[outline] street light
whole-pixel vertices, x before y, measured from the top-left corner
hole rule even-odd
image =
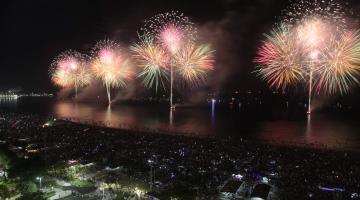
[[[215,107],[216,99],[213,98],[211,101],[211,123],[213,127],[215,124]]]
[[[149,158],[148,162],[150,166],[150,190],[152,190],[152,188],[155,178],[155,170],[153,169],[153,165],[154,161],[150,159]]]
[[[105,187],[103,186],[101,187],[102,191],[102,199],[106,198],[105,197]]]
[[[136,194],[139,199],[142,195],[143,193],[143,191],[142,190],[136,187],[135,188],[134,193]]]
[[[109,186],[107,183],[103,182],[100,184],[100,189],[102,192],[102,199],[105,199],[105,189],[110,187]]]
[[[39,189],[41,189],[42,179],[43,178],[39,176],[35,178],[37,179],[36,180],[40,181],[39,182]]]

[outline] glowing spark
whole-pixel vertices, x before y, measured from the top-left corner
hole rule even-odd
[[[295,30],[297,35],[298,45],[299,45],[311,52],[315,50],[315,49],[322,48],[326,45],[326,40],[327,42],[330,38],[333,31],[331,29],[331,25],[325,21],[321,20],[317,18],[310,18],[308,19],[303,21],[295,27]]]
[[[182,44],[182,40],[183,34],[180,29],[173,25],[169,25],[168,27],[164,27],[160,34],[161,43],[168,49],[173,53],[175,53],[178,51]]]
[[[54,84],[61,87],[68,87],[72,85],[73,81],[73,80],[71,76],[67,71],[63,70],[54,70],[52,73],[52,78],[51,78]]]
[[[78,86],[83,87],[89,85],[90,85],[91,82],[93,78],[92,72],[87,68],[90,68],[86,65],[87,66],[83,65],[77,69],[75,73],[77,78],[77,82]]]
[[[346,29],[346,21],[345,19],[347,15],[345,12],[345,7],[340,3],[335,0],[292,0],[289,7],[282,11],[282,16],[280,20],[283,23],[285,23],[291,26],[295,26],[302,23],[304,21],[315,18],[318,19],[329,22],[334,25],[335,25],[337,30],[342,30]]]

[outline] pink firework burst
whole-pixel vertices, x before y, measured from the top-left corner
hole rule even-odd
[[[78,60],[73,57],[69,57],[62,60],[58,63],[60,69],[68,71],[72,71],[76,70],[79,66],[79,64]]]
[[[111,102],[110,89],[118,87],[125,87],[127,82],[133,77],[134,72],[131,64],[122,51],[120,47],[116,42],[109,40],[104,40],[98,42],[93,50],[93,60],[92,62],[93,72],[97,78],[103,82],[106,88],[108,97],[109,105]]]
[[[63,52],[58,56],[56,57],[52,63],[49,71],[52,79],[54,83],[55,84],[62,87],[67,87],[75,85],[77,83],[75,83],[77,78],[76,73],[79,68],[85,65],[86,61],[84,55],[76,51],[70,50]]]
[[[180,28],[179,28],[174,25],[170,24],[169,26],[165,26],[160,32],[160,36],[159,37],[162,45],[166,48],[173,53],[175,53],[178,51],[182,44],[184,35]]]
[[[176,11],[170,11],[172,12],[161,13],[153,17],[148,20],[146,20],[144,25],[141,29],[144,35],[147,35],[154,38],[164,47],[172,53],[176,53],[181,47],[181,46],[190,41],[194,41],[196,37],[197,31],[194,25],[189,18],[185,16],[181,13]]]

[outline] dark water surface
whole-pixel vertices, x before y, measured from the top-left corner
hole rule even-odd
[[[180,134],[203,137],[218,137],[222,138],[230,136],[236,139],[244,138],[264,141],[267,143],[280,144],[312,145],[314,144],[333,149],[343,149],[360,150],[360,125],[359,120],[344,116],[331,113],[315,113],[310,116],[298,111],[291,111],[286,108],[265,108],[261,106],[249,109],[245,106],[235,105],[231,106],[227,105],[209,104],[202,107],[178,107],[171,113],[166,105],[158,105],[150,104],[144,105],[120,104],[112,105],[111,108],[104,104],[77,103],[46,98],[21,98],[15,101],[0,101],[0,108],[10,110],[33,113],[41,115],[52,115],[58,118],[64,118],[87,123],[100,122],[107,126],[128,129],[137,129],[147,131],[156,131],[165,132],[171,134]]]

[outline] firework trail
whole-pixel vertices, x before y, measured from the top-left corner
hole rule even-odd
[[[95,76],[102,81],[106,88],[108,99],[109,105],[111,102],[111,88],[122,87],[126,86],[126,82],[132,78],[133,73],[130,62],[122,52],[120,46],[116,42],[109,40],[104,40],[98,42],[95,46],[92,52],[93,58],[92,65]]]
[[[54,59],[52,63],[50,68],[50,72],[51,78],[54,84],[64,88],[67,87],[74,87],[75,91],[75,97],[77,97],[77,92],[79,87],[83,87],[91,83],[92,75],[89,69],[88,70],[87,58],[85,55],[73,50],[69,50],[62,53]]]
[[[139,67],[142,69],[138,76],[143,78],[143,84],[148,88],[155,87],[156,93],[160,84],[161,84],[165,90],[165,86],[163,80],[163,76],[167,81],[167,74],[169,62],[170,61],[166,51],[158,44],[156,44],[153,38],[147,35],[142,35],[144,36],[139,36],[140,42],[133,45],[133,46],[129,47],[133,54],[133,57]]]
[[[314,79],[316,75],[314,71],[318,66],[321,60],[318,56],[325,54],[324,50],[329,43],[336,35],[341,34],[347,29],[345,8],[344,4],[341,4],[335,0],[311,0],[307,1],[302,0],[298,1],[292,2],[291,6],[284,12],[284,22],[291,26],[297,26],[296,28],[299,36],[298,41],[304,47],[308,47],[304,49],[309,56],[303,60],[308,60],[307,69],[309,90],[308,99],[308,113],[311,113],[311,99]]]
[[[258,50],[257,56],[254,61],[258,66],[256,73],[262,77],[262,79],[266,80],[270,86],[275,88],[284,90],[291,85],[294,85],[299,82],[304,78],[305,74],[304,70],[302,65],[301,58],[302,53],[296,43],[295,36],[287,26],[282,24],[278,27],[273,29],[269,35],[265,35],[267,40],[263,42],[263,44]]]
[[[213,51],[209,45],[197,45],[191,42],[187,43],[175,56],[174,61],[176,68],[177,72],[184,81],[189,82],[193,85],[197,85],[200,82],[205,80],[206,75],[208,71],[213,69],[214,65],[214,60]]]
[[[332,29],[330,22],[316,17],[306,17],[294,28],[297,35],[296,39],[298,44],[302,49],[305,56],[303,59],[307,64],[304,67],[308,75],[308,109],[307,113],[311,114],[311,102],[314,77],[314,69],[316,69],[319,64],[321,60],[321,56],[324,52],[324,50],[328,44],[330,40],[334,35],[337,29]]]

